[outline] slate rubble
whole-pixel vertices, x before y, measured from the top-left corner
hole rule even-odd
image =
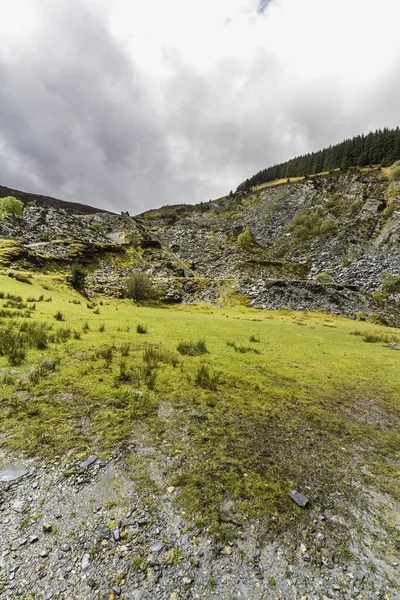
[[[136,491],[121,457],[116,456],[106,464],[93,456],[88,459],[65,464],[57,460],[47,464],[21,465],[28,475],[13,482],[1,482],[0,592],[3,600],[12,600],[32,596],[35,600],[55,598],[65,600],[80,599],[95,600],[117,598],[124,600],[186,600],[204,598],[243,598],[254,600],[299,598],[318,599],[326,597],[341,600],[396,599],[394,586],[399,557],[374,554],[373,548],[364,549],[352,547],[355,560],[346,563],[336,560],[331,549],[333,540],[318,531],[328,520],[345,511],[341,495],[332,494],[325,515],[318,514],[319,508],[311,504],[307,509],[315,530],[315,544],[304,544],[301,540],[280,538],[259,547],[254,525],[238,526],[238,538],[224,547],[214,543],[208,536],[186,520],[184,514],[174,506],[167,491],[150,504]],[[52,530],[46,534],[43,530],[44,522],[52,523]],[[377,529],[373,531],[378,538],[384,534]]]

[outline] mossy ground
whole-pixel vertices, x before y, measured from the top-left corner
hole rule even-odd
[[[136,306],[128,301],[102,299],[89,303],[66,285],[63,277],[34,274],[30,285],[0,274],[0,291],[31,299],[43,296],[52,301],[37,301],[29,321],[48,322],[56,329],[68,328],[81,334],[41,351],[29,349],[26,360],[18,367],[10,367],[5,356],[0,358],[0,441],[3,446],[28,456],[44,457],[91,453],[110,455],[116,447],[123,450],[133,471],[140,462],[142,471],[146,456],[139,452],[138,440],[143,434],[159,455],[166,483],[175,487],[174,499],[187,513],[220,535],[229,535],[236,524],[248,518],[262,521],[266,530],[282,530],[301,518],[301,511],[287,496],[294,487],[319,502],[336,490],[351,498],[357,484],[372,483],[400,500],[399,429],[400,397],[399,375],[400,353],[378,344],[365,343],[354,330],[384,332],[387,328],[316,313],[268,312],[242,307],[223,308],[206,305],[169,307]],[[196,356],[182,356],[176,351],[178,343],[204,339],[209,353]],[[216,389],[195,385],[199,367],[206,366]],[[37,380],[30,375],[40,363],[49,358],[57,360],[56,370],[44,371]],[[137,324],[147,325],[147,334],[137,333]],[[138,476],[145,487],[146,478],[141,471]],[[64,321],[60,322],[54,317],[61,311]],[[149,346],[155,351],[144,355]]]

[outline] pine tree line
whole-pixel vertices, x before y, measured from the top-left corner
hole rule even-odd
[[[257,185],[278,179],[307,176],[325,171],[331,171],[338,168],[345,170],[351,167],[374,165],[388,166],[400,158],[400,130],[398,126],[396,129],[389,129],[377,130],[366,135],[363,134],[316,152],[306,154],[295,158],[288,161],[265,169],[238,185],[237,191],[243,191]]]

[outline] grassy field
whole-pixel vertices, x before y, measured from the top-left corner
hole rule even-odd
[[[239,307],[228,308],[205,305],[169,307],[139,306],[124,300],[100,300],[90,303],[66,285],[62,277],[33,275],[28,284],[0,274],[0,383],[0,442],[4,447],[25,455],[43,458],[88,454],[111,455],[116,448],[123,451],[130,469],[140,484],[157,494],[157,484],[145,475],[146,465],[138,447],[139,437],[156,449],[167,485],[175,487],[174,499],[184,510],[217,535],[229,537],[234,522],[247,518],[261,520],[269,530],[284,530],[302,512],[287,496],[294,487],[319,501],[335,490],[351,498],[356,482],[374,484],[399,499],[400,395],[399,377],[400,353],[384,346],[400,340],[400,331],[316,313],[268,312]],[[221,513],[228,502],[231,516],[226,520]]]

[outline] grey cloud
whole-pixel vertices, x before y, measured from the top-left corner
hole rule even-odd
[[[336,89],[327,83],[323,86],[292,84],[279,60],[261,48],[253,58],[215,60],[213,70],[206,76],[187,62],[181,52],[173,48],[164,51],[172,76],[160,86],[155,97],[124,47],[110,34],[105,13],[91,11],[79,0],[46,2],[38,2],[42,23],[42,36],[0,60],[0,184],[115,210],[127,209],[133,214],[152,207],[181,202],[194,202],[220,196],[260,169],[307,151],[311,151],[372,127],[398,124],[399,117],[398,100],[400,89],[397,65],[368,98],[342,98]],[[266,2],[260,2],[259,7],[266,9]]]

